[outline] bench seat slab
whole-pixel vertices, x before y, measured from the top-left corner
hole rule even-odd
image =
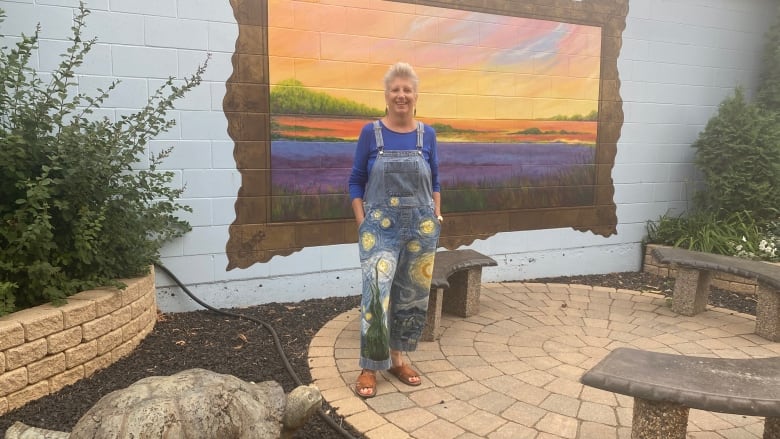
[[[634,401],[631,439],[686,439],[688,419],[690,409],[678,404],[666,402],[651,401],[635,397]]]
[[[581,377],[581,382],[589,386],[646,400],[670,402],[702,410],[751,416],[780,417],[780,357],[736,359],[700,357],[652,352],[629,348],[617,348]]]

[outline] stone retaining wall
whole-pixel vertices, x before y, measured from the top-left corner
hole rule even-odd
[[[0,317],[0,416],[29,402],[55,392],[112,364],[132,351],[155,326],[157,313],[154,273],[153,267],[150,274],[144,277],[122,280],[128,287],[122,290],[106,289],[84,291],[69,297],[66,304],[61,306],[43,305]]]
[[[711,282],[711,286],[724,290],[749,295],[755,295],[757,291],[756,278],[746,278],[726,273],[715,272]],[[663,264],[657,261],[652,255],[652,249],[660,246],[653,244],[648,244],[646,247],[643,264],[643,271],[665,277],[676,277],[676,270],[670,268],[667,264]]]

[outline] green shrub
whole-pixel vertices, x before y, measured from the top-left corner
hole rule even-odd
[[[116,82],[93,97],[75,91],[76,71],[96,40],[82,40],[82,32],[88,12],[82,3],[72,28],[71,44],[47,82],[28,65],[37,47],[40,25],[31,36],[23,36],[14,48],[3,47],[0,54],[0,152],[0,315],[45,302],[58,302],[78,290],[116,283],[113,279],[143,274],[158,257],[163,242],[189,231],[189,225],[175,216],[176,212],[190,209],[176,202],[182,191],[171,186],[173,173],[157,171],[157,166],[169,151],[151,157],[148,169],[139,169],[139,159],[145,155],[148,141],[174,125],[164,117],[175,101],[200,83],[206,64],[177,87],[171,77],[139,112],[113,121],[92,115],[116,86]],[[0,9],[0,24],[6,15]]]
[[[780,205],[780,121],[777,114],[745,101],[742,90],[737,88],[734,95],[721,102],[717,115],[712,117],[693,145],[696,150],[695,163],[703,176],[706,187],[695,196],[699,209],[712,212],[749,212],[759,221],[774,218]]]
[[[780,245],[780,239],[776,233],[777,223],[759,223],[747,212],[737,212],[724,216],[714,212],[698,211],[686,216],[674,216],[664,215],[656,222],[648,222],[648,231],[647,242],[684,248],[691,250],[762,260],[773,261],[780,260],[777,249]]]

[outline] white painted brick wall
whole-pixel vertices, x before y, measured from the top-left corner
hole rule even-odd
[[[209,26],[207,22],[176,18],[146,17],[144,21],[145,27],[145,40],[146,46],[180,49],[188,49],[204,51],[208,49],[208,44],[209,36],[208,32]]]
[[[177,0],[109,0],[109,6],[112,11],[126,12],[130,13],[155,16],[170,17],[175,17],[177,10]]]
[[[114,45],[112,52],[112,63],[114,76],[122,77],[161,78],[165,79],[171,76],[178,76],[177,50],[173,49],[135,46],[126,46]]]
[[[232,57],[238,30],[229,2],[206,0],[90,0],[85,37],[98,36],[98,42],[78,74],[80,92],[107,86],[115,77],[123,81],[95,117],[117,118],[135,112],[170,75],[180,80],[189,75],[211,54],[203,84],[192,92],[167,115],[178,123],[147,146],[151,154],[173,145],[174,152],[160,168],[175,172],[173,187],[186,187],[182,200],[194,210],[181,215],[192,224],[194,231],[162,248],[163,262],[200,296],[218,306],[240,306],[269,301],[293,301],[313,297],[358,294],[360,278],[357,250],[353,244],[311,248],[244,269],[226,271],[228,230],[235,217],[234,202],[242,180],[233,160],[233,143],[227,134],[227,121],[222,112],[226,81],[232,72]],[[484,270],[485,281],[530,279],[545,276],[639,270],[646,223],[666,212],[679,213],[686,209],[698,183],[691,146],[723,98],[732,93],[736,84],[745,86],[749,94],[756,85],[764,34],[776,11],[776,0],[631,0],[618,63],[625,117],[612,176],[619,223],[617,235],[607,237],[565,229],[502,233],[469,246],[497,258],[500,266]],[[57,55],[66,47],[77,0],[0,0],[8,17],[1,27],[4,45],[15,42],[21,32],[30,34],[39,21],[42,26],[40,51],[33,61],[43,76],[59,62]],[[170,311],[198,308],[160,273],[160,308]],[[149,166],[145,159],[138,168]]]

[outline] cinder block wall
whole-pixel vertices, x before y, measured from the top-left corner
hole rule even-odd
[[[121,290],[107,289],[85,291],[69,297],[66,304],[61,306],[44,305],[17,312],[0,318],[0,415],[41,397],[55,392],[112,364],[129,353],[153,330],[157,317],[156,295],[153,271],[145,277],[123,280],[127,287]]]
[[[360,294],[359,260],[355,244],[313,247],[246,268],[226,271],[228,228],[235,218],[234,204],[241,183],[222,105],[238,30],[230,1],[208,0],[89,0],[86,37],[98,36],[98,41],[78,75],[79,91],[88,93],[117,79],[123,81],[98,115],[115,119],[143,107],[147,98],[168,75],[184,79],[210,53],[212,58],[203,83],[169,114],[178,124],[149,145],[150,153],[172,145],[175,151],[162,167],[175,173],[174,186],[186,188],[182,200],[194,210],[183,214],[194,230],[164,248],[162,261],[197,295],[217,307],[243,306],[272,301],[295,301],[308,298]],[[612,174],[618,221],[617,234],[606,238],[569,229],[502,233],[468,246],[495,258],[500,265],[483,270],[484,281],[519,280],[550,276],[641,270],[646,223],[667,212],[678,213],[687,208],[696,184],[692,144],[722,101],[739,84],[751,92],[757,83],[765,34],[777,12],[776,0],[677,0],[630,0],[618,63],[624,120]],[[30,34],[38,22],[42,24],[41,47],[33,61],[42,72],[50,71],[59,61],[58,54],[65,49],[76,1],[34,0],[0,0],[8,18],[1,26],[5,45],[12,45],[22,32]],[[161,274],[158,280],[160,307],[166,311],[198,310],[198,306],[176,290],[171,280]]]

